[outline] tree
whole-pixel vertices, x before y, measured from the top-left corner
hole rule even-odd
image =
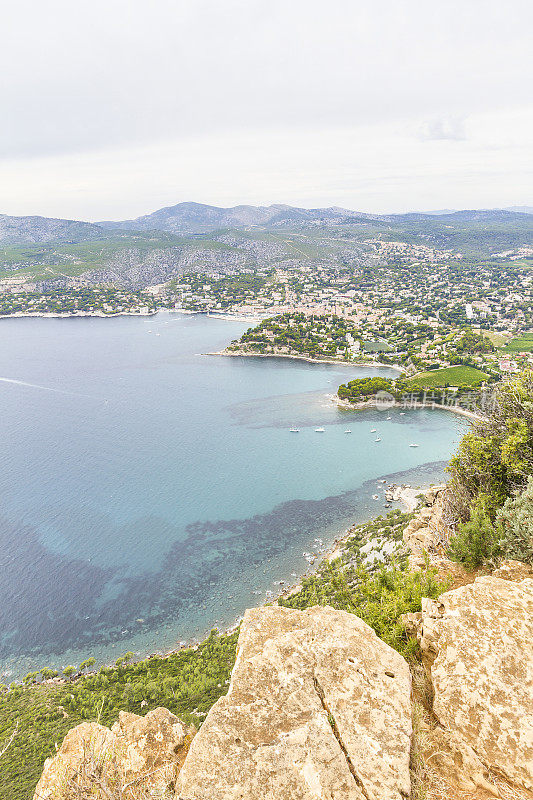
[[[47,668],[45,668],[41,670],[41,675],[43,680],[47,680],[58,676],[58,671],[53,669]]]
[[[70,665],[63,669],[63,673],[67,678],[71,678],[76,672],[76,668],[74,666]]]
[[[493,520],[496,512],[514,492],[525,487],[528,477],[533,471],[533,369],[527,369],[519,375],[500,385],[496,392],[494,405],[487,418],[475,423],[471,432],[463,437],[458,452],[450,461],[451,487],[457,514],[464,521],[468,520],[470,506],[479,494],[490,496],[490,515]]]
[[[36,672],[31,672],[26,675],[23,680],[24,685],[28,685],[32,684],[36,682],[37,675],[39,674],[39,671],[34,671]]]

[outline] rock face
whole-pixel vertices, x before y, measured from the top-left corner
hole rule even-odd
[[[518,583],[487,575],[476,579],[474,583],[443,594],[438,601],[423,599],[419,638],[422,650],[429,664],[435,696],[433,709],[441,724],[472,748],[485,765],[506,776],[514,783],[533,790],[533,579],[528,578]]]
[[[449,532],[446,522],[447,516],[445,510],[445,487],[436,487],[426,492],[426,503],[407,525],[403,534],[403,539],[411,553],[408,561],[413,569],[424,565],[424,559],[425,553],[429,556],[442,551],[443,545],[447,540]]]
[[[216,702],[194,740],[177,781],[176,796],[185,800],[380,800],[402,800],[410,795],[409,759],[411,730],[410,675],[406,661],[377,637],[371,628],[355,616],[323,606],[301,611],[272,606],[247,611],[241,627],[237,657],[228,694]]]
[[[82,723],[68,732],[56,756],[45,761],[43,773],[35,791],[34,800],[69,800],[78,795],[76,791],[86,790],[87,794],[80,793],[79,796],[110,797],[121,797],[128,800],[131,792],[146,788],[157,798],[167,797],[173,789],[178,772],[183,762],[194,731],[186,729],[177,717],[164,708],[158,708],[143,717],[120,711],[119,720],[109,729],[96,723]]]

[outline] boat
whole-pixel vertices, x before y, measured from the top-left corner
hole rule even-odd
[[[392,419],[389,415],[386,419],[387,420],[391,420]]]
[[[300,429],[293,427],[291,427],[290,430],[290,432],[295,433],[299,433],[300,431]]]
[[[371,432],[373,433],[378,431],[377,430],[377,429],[371,429],[370,433]]]
[[[375,494],[373,496],[372,494],[372,498],[375,500],[378,500],[379,499],[379,495]]]
[[[405,412],[400,412],[400,415],[405,415]]]
[[[414,448],[419,447],[419,445],[415,443],[411,443],[409,446]]]
[[[317,427],[319,428],[315,428],[315,432],[325,432],[325,428],[321,427]]]
[[[352,433],[351,429],[347,429],[343,432],[346,434],[350,434]]]
[[[381,441],[381,437],[380,439],[379,437],[375,439],[375,442],[379,442]]]

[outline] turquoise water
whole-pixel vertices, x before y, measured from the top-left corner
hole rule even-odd
[[[229,358],[201,355],[220,348],[248,327],[243,323],[174,313],[149,318],[0,320],[0,376],[2,465],[0,484],[0,668],[8,676],[49,664],[59,666],[93,655],[108,661],[129,649],[142,654],[174,647],[178,641],[199,638],[214,625],[229,626],[248,606],[258,604],[275,584],[309,568],[302,553],[313,548],[317,536],[327,545],[352,522],[382,513],[383,499],[372,500],[378,478],[402,472],[410,482],[437,480],[465,425],[462,420],[438,410],[350,412],[338,409],[329,397],[341,381],[377,371],[280,359]],[[288,432],[294,424],[301,433]]]

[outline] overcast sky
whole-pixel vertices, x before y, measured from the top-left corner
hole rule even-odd
[[[186,200],[222,205],[286,203],[308,207],[334,205],[377,212],[533,204],[533,3],[529,0],[198,0],[19,0],[3,11],[0,56],[0,214],[36,214],[96,220],[129,218]]]

